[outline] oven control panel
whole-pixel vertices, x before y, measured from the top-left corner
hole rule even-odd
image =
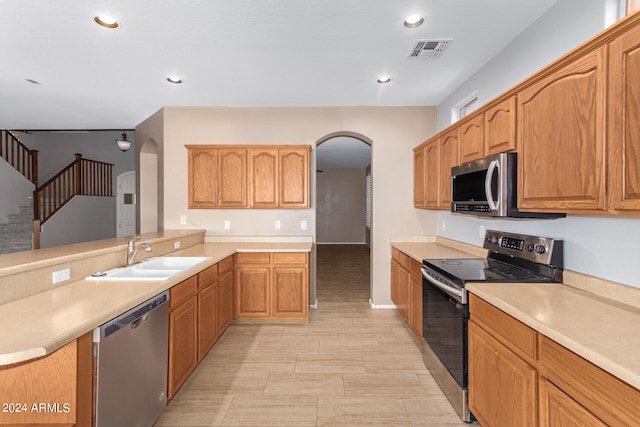
[[[483,247],[488,250],[525,259],[542,264],[555,265],[562,262],[562,249],[563,241],[559,239],[510,233],[492,230],[487,230],[485,236]]]

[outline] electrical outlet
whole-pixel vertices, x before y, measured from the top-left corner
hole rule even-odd
[[[441,223],[441,225],[442,231],[446,231],[446,222],[443,220]]]
[[[224,223],[224,229],[228,230],[232,227],[231,226],[230,220],[225,220]]]
[[[182,246],[181,245],[180,241],[176,241],[175,243],[174,241],[174,249],[178,249]]]
[[[54,271],[52,275],[53,284],[56,284],[70,279],[70,268],[67,268],[62,270],[56,271]]]
[[[480,238],[484,238],[485,236],[485,226],[479,226],[479,236]]]
[[[280,220],[276,220],[275,223],[275,229],[280,229],[281,227],[281,222]]]
[[[180,225],[186,225],[187,223],[187,217],[185,215],[181,215],[180,218]]]
[[[307,221],[305,220],[301,220],[300,225],[300,229],[303,230],[307,230]]]

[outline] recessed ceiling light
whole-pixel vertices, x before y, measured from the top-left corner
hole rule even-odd
[[[424,23],[424,19],[422,16],[418,15],[411,15],[405,19],[404,23],[403,23],[405,27],[410,28],[415,28],[419,26]]]
[[[93,18],[95,22],[100,25],[107,28],[117,28],[119,24],[116,20],[110,17],[106,16],[97,16]]]
[[[177,84],[181,84],[183,82],[180,78],[172,76],[168,76],[170,77],[167,77],[167,81],[171,83]]]
[[[386,76],[379,76],[377,80],[378,83],[383,84],[387,83],[391,81],[390,77]]]

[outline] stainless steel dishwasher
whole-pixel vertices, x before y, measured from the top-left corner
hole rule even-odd
[[[96,374],[96,427],[151,427],[166,408],[168,341],[168,303],[169,295],[167,291],[126,312],[93,330],[94,354],[94,370]]]

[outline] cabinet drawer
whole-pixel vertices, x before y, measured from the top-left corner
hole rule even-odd
[[[273,264],[307,264],[307,253],[302,252],[300,253],[292,253],[281,252],[277,253],[273,253]]]
[[[198,275],[198,288],[203,289],[212,284],[217,279],[218,275],[218,264],[216,264],[202,271]]]
[[[236,254],[236,260],[237,264],[241,265],[250,264],[270,264],[270,253],[263,253],[245,252],[241,252]]]
[[[410,270],[411,266],[410,265],[411,258],[407,255],[395,248],[392,248],[392,258],[396,260],[399,264],[407,270]]]
[[[599,418],[609,425],[636,425],[640,416],[640,391],[598,367],[557,343],[546,337],[542,336],[540,342],[540,375],[548,379],[564,392]]]
[[[176,285],[170,289],[170,293],[169,308],[173,308],[175,307],[192,296],[196,295],[198,286],[198,280],[197,276],[193,276]]]
[[[218,262],[218,273],[221,274],[232,268],[233,268],[234,262],[234,256],[230,256]]]
[[[410,269],[411,277],[417,280],[422,280],[422,272],[421,274],[422,263],[411,258],[410,263],[411,268]]]
[[[470,295],[470,316],[474,321],[479,322],[499,336],[504,344],[521,355],[527,356],[535,360],[537,359],[537,332],[516,319],[474,295]]]

